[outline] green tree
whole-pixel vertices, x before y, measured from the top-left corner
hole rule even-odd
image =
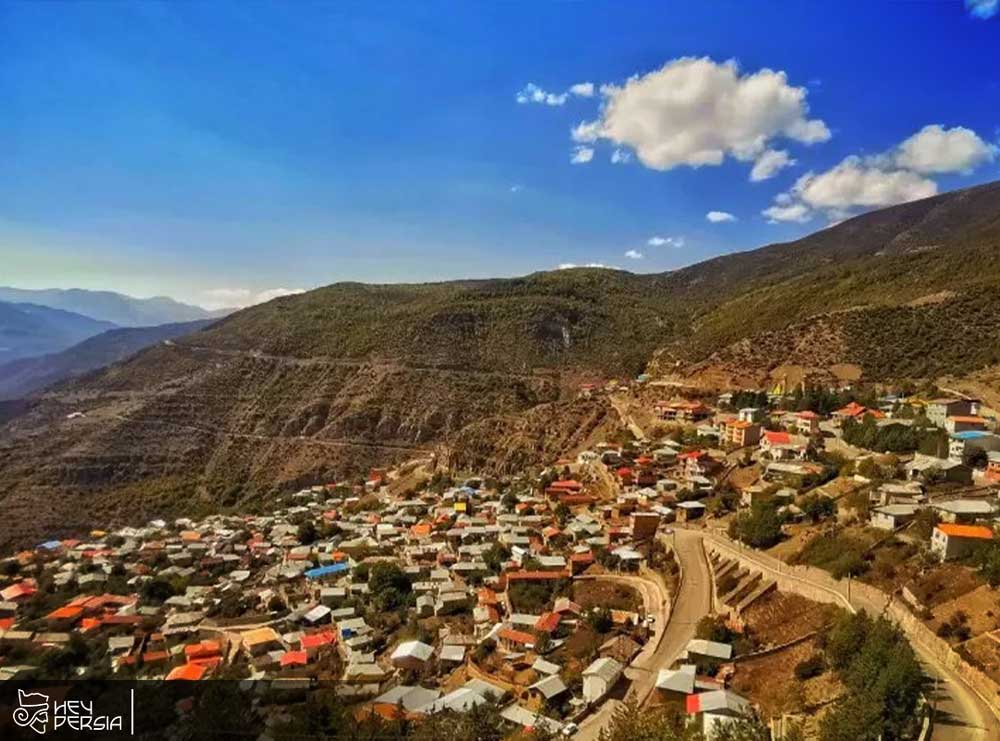
[[[297,532],[298,541],[302,544],[307,545],[311,545],[317,540],[318,534],[315,524],[310,520],[306,520],[299,525]]]
[[[385,611],[395,610],[403,606],[412,590],[412,584],[409,578],[396,563],[381,561],[374,564],[371,568],[368,582],[370,591],[373,599],[380,610]]]
[[[837,510],[835,501],[829,497],[815,493],[806,496],[802,501],[801,508],[805,515],[815,524],[822,520],[835,514]]]
[[[755,548],[768,548],[779,542],[782,537],[782,520],[777,511],[777,505],[773,502],[756,502],[749,511],[740,514],[729,523],[729,536]]]

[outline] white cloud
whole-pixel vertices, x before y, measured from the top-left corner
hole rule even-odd
[[[630,249],[623,254],[627,258],[635,260],[640,260],[644,258],[644,254],[634,249]]]
[[[735,216],[729,212],[712,210],[706,214],[706,218],[709,222],[714,223],[732,222],[737,220]]]
[[[916,173],[905,170],[888,170],[869,164],[857,157],[848,157],[832,169],[818,174],[810,172],[800,178],[793,187],[792,193],[808,206],[818,209],[844,209],[856,206],[869,208],[886,206],[930,196],[938,193],[936,184]]]
[[[683,237],[671,237],[653,236],[647,240],[647,245],[654,247],[658,247],[667,246],[675,248],[680,248],[684,246],[684,241]]]
[[[767,217],[770,223],[785,222],[794,222],[803,223],[811,219],[811,215],[809,209],[804,205],[799,203],[784,206],[776,205],[762,211],[762,214]]]
[[[926,126],[900,144],[895,155],[895,163],[900,167],[924,174],[959,172],[966,173],[983,164],[993,161],[997,153],[997,147],[983,140],[972,130],[962,127],[947,129],[935,124]]]
[[[581,268],[595,268],[615,270],[620,269],[615,266],[601,263],[592,262],[590,263],[581,264],[573,263],[562,263],[557,266],[558,270]]]
[[[629,151],[618,148],[613,150],[610,160],[613,164],[626,164],[631,161],[632,157],[631,153]]]
[[[959,172],[966,173],[978,166],[996,159],[998,151],[996,146],[985,141],[970,129],[959,127],[948,129],[936,124],[927,126],[886,152],[869,157],[849,156],[831,169],[818,173],[810,171],[798,179],[790,190],[777,196],[774,205],[761,213],[773,223],[783,221],[805,222],[817,211],[823,212],[831,222],[843,220],[859,210],[889,206],[932,196],[938,192],[937,183],[926,176],[933,174]]]
[[[579,146],[574,148],[571,158],[571,164],[585,164],[592,161],[594,154],[594,148],[583,146]]]
[[[201,302],[207,309],[240,308],[263,303],[279,297],[304,293],[304,289],[293,289],[278,287],[257,292],[244,288],[218,288],[206,290],[204,294],[208,300]]]
[[[589,144],[603,140],[634,150],[639,160],[647,167],[661,171],[684,165],[694,167],[721,164],[727,156],[743,161],[755,161],[768,151],[768,143],[775,139],[786,138],[809,144],[829,140],[830,131],[821,120],[808,118],[807,89],[789,85],[784,72],[763,69],[753,74],[741,75],[736,61],[717,63],[710,59],[686,57],[670,61],[661,68],[645,75],[632,77],[622,86],[604,85],[599,88],[604,100],[599,119],[578,124],[572,131],[574,141]]]
[[[991,18],[1000,12],[1000,0],[965,0],[965,5],[970,14],[976,18],[984,20]]]
[[[529,83],[516,94],[515,99],[520,104],[534,103],[552,106],[560,106],[564,104],[569,97],[567,93],[557,94],[547,92],[534,83]]]
[[[509,189],[511,193],[517,193],[522,191],[523,190],[523,186],[519,184],[515,184],[509,187],[511,188]]]
[[[590,82],[576,83],[567,90],[561,93],[548,92],[533,82],[529,82],[516,94],[515,99],[519,104],[544,104],[550,106],[562,106],[573,96],[587,98],[593,97],[595,90],[594,84]]]
[[[771,178],[781,170],[796,163],[796,160],[792,159],[786,150],[777,150],[767,149],[756,160],[750,174],[750,180],[756,182]]]

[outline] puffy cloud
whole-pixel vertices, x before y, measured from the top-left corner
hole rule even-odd
[[[573,263],[562,263],[557,266],[558,270],[581,268],[595,268],[615,270],[620,269],[615,266],[601,263],[592,262],[590,263],[581,264]]]
[[[735,216],[730,212],[712,210],[706,214],[706,218],[709,222],[714,223],[732,222],[737,220]]]
[[[865,207],[880,207],[927,197],[937,193],[936,183],[916,173],[905,170],[889,170],[870,165],[856,156],[847,158],[830,170],[817,174],[810,172],[802,176],[793,187],[793,194],[810,207],[820,209],[844,209],[856,206]]]
[[[623,254],[627,258],[635,260],[640,260],[644,258],[644,254],[634,249],[630,249]]]
[[[244,288],[218,288],[206,290],[204,294],[208,300],[202,302],[206,308],[213,309],[230,308],[235,307],[240,308],[266,302],[276,298],[303,293],[305,289],[293,289],[278,287],[257,292]]]
[[[583,146],[579,146],[574,148],[572,155],[570,160],[572,164],[586,164],[593,160],[594,152],[594,148]]]
[[[683,237],[671,237],[653,236],[647,240],[647,245],[654,247],[658,247],[667,246],[676,248],[680,248],[684,246],[684,241]]]
[[[1000,12],[1000,0],[965,0],[965,5],[968,11],[973,17],[984,20],[991,18]]]
[[[807,89],[789,85],[784,72],[763,69],[753,74],[742,75],[735,60],[717,64],[712,59],[687,57],[670,61],[661,68],[645,75],[632,77],[623,86],[605,85],[599,88],[604,100],[599,119],[578,124],[571,132],[574,141],[590,145],[602,139],[632,150],[646,167],[662,171],[683,165],[694,167],[721,164],[728,155],[741,161],[756,161],[769,152],[768,143],[781,137],[808,144],[829,140],[831,132],[821,120],[808,118]]]
[[[812,217],[808,207],[800,203],[786,205],[776,205],[762,211],[762,214],[767,217],[770,223],[785,222],[794,222],[803,223],[807,221]]]
[[[509,189],[511,193],[517,193],[522,191],[523,190],[523,186],[519,184],[515,184],[509,187]]]
[[[818,173],[811,171],[800,177],[789,191],[778,195],[773,206],[761,212],[772,223],[784,221],[805,222],[817,211],[824,212],[830,221],[840,221],[859,210],[889,206],[932,196],[938,192],[938,185],[926,175],[959,172],[967,173],[978,166],[996,159],[998,148],[986,142],[970,129],[959,127],[949,129],[936,124],[926,126],[889,151],[870,157],[849,156],[831,169]]]
[[[895,155],[895,163],[903,168],[924,174],[959,172],[969,172],[978,166],[993,161],[997,153],[997,147],[983,140],[972,130],[962,127],[947,129],[935,124],[926,126],[900,144]]]
[[[552,93],[546,91],[533,82],[530,82],[516,94],[515,99],[519,104],[543,104],[551,106],[562,106],[573,96],[588,98],[593,97],[595,90],[594,83],[586,82],[574,84],[567,90],[561,93]]]
[[[768,149],[758,157],[751,171],[750,180],[756,182],[771,178],[782,169],[795,164],[796,160],[792,159],[786,150],[774,150]]]

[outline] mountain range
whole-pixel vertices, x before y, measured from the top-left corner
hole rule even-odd
[[[31,303],[78,314],[122,327],[143,327],[216,318],[223,316],[232,310],[209,311],[203,308],[182,303],[168,297],[136,298],[115,292],[78,289],[28,289],[0,287],[0,302],[19,303]]]
[[[992,183],[862,215],[793,242],[721,257],[669,273],[648,275],[584,268],[533,274],[522,278],[407,285],[337,284],[239,311],[191,335],[155,345],[134,356],[55,387],[0,430],[0,523],[0,542],[29,542],[33,537],[80,531],[96,523],[135,522],[154,516],[252,507],[282,488],[336,479],[407,458],[434,455],[458,468],[503,471],[545,463],[611,417],[604,401],[575,399],[580,381],[643,373],[709,388],[767,383],[782,368],[794,367],[798,378],[834,376],[848,366],[852,376],[885,381],[983,373],[1000,362],[1000,183]]]
[[[24,398],[40,390],[66,380],[115,363],[154,344],[171,340],[197,331],[211,324],[212,319],[191,322],[164,324],[151,327],[119,328],[107,330],[59,352],[24,358],[0,364],[0,400],[14,400]]]
[[[77,343],[91,336],[115,327],[113,323],[68,311],[30,303],[9,303],[0,301],[0,363],[59,350]]]

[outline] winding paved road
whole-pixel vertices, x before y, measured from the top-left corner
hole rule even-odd
[[[665,537],[673,546],[683,572],[678,593],[673,596],[674,605],[670,618],[666,619],[667,605],[662,600],[658,610],[650,610],[650,587],[659,592],[652,581],[637,577],[609,577],[638,586],[648,611],[656,617],[657,632],[626,670],[625,675],[632,683],[629,693],[642,705],[653,691],[659,670],[670,667],[684,650],[688,642],[694,635],[697,622],[711,611],[711,580],[701,541],[701,534],[676,529],[673,535]],[[609,699],[593,714],[585,719],[575,737],[580,741],[594,741],[620,704],[618,700]]]

